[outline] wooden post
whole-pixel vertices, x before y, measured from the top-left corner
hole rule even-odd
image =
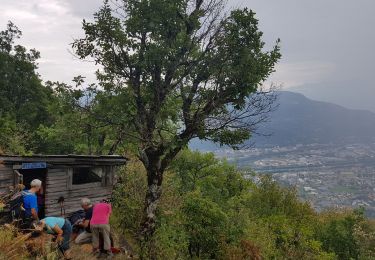
[[[73,168],[68,168],[67,171],[67,188],[68,190],[72,190],[73,178]]]
[[[23,176],[18,170],[14,170],[14,186],[18,185],[19,184],[23,184]]]

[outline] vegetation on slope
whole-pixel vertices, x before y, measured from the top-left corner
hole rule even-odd
[[[268,176],[264,176],[259,179],[246,177],[236,170],[234,166],[214,158],[213,154],[203,154],[186,150],[179,155],[168,172],[164,186],[165,192],[159,209],[156,233],[148,249],[156,252],[139,252],[144,255],[157,253],[158,259],[326,259],[373,259],[375,255],[375,224],[365,218],[361,210],[333,211],[318,213],[307,203],[299,200],[294,189],[281,187]],[[115,222],[127,237],[133,237],[136,242],[143,205],[143,198],[146,182],[140,163],[135,160],[122,173],[120,183],[115,190]]]

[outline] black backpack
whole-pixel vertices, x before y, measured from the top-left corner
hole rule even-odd
[[[25,196],[32,193],[30,193],[26,191],[20,191],[18,192],[12,196],[8,203],[7,207],[10,213],[13,220],[19,219],[23,219],[25,216],[25,211],[23,207],[24,199]]]

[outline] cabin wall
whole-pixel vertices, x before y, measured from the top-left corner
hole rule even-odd
[[[92,183],[77,185],[71,185],[71,167],[61,167],[59,168],[49,168],[48,171],[46,181],[46,195],[45,193],[46,201],[46,216],[61,216],[61,208],[58,202],[59,197],[63,196],[65,198],[64,205],[66,214],[74,212],[81,209],[81,199],[85,197],[89,198],[94,203],[98,202],[101,200],[110,196],[112,191],[112,185],[108,185],[107,187],[103,187],[103,183]],[[107,167],[103,167],[103,170],[106,171]]]
[[[13,170],[12,166],[8,165],[0,164],[0,193],[3,192],[8,191],[8,187],[14,185],[14,179]]]

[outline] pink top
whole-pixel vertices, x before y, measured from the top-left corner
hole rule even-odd
[[[97,205],[96,203],[93,209],[93,213],[92,217],[90,221],[90,225],[109,224],[109,217],[112,211],[111,205],[107,203],[98,203]]]

